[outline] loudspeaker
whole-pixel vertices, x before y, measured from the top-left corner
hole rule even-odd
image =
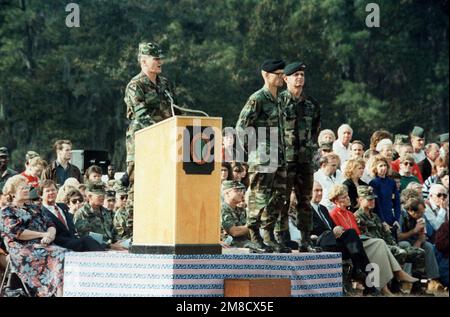
[[[108,155],[109,157],[108,151],[90,150],[72,150],[72,159],[70,163],[76,166],[80,169],[81,173],[84,174],[87,168],[93,165],[96,165],[102,168],[102,174],[107,174],[107,168],[111,161],[109,160]]]

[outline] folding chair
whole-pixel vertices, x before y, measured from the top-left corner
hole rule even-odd
[[[1,284],[0,289],[0,297],[8,297],[12,296],[17,297],[21,297],[25,296],[28,297],[32,297],[32,296],[27,286],[23,282],[18,275],[14,272],[12,272],[11,265],[11,260],[9,254],[7,257],[7,264]]]

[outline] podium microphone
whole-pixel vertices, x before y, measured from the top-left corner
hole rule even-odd
[[[196,113],[202,114],[207,117],[209,117],[209,115],[207,113],[200,110],[194,110],[186,108],[181,107],[175,104],[171,95],[167,89],[164,92],[164,93],[169,99],[171,104],[171,108],[172,116],[175,116],[174,108],[175,108],[182,111]]]

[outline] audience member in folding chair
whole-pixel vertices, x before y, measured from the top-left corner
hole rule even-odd
[[[19,174],[8,179],[3,189],[3,194],[11,196],[12,200],[11,205],[2,209],[0,224],[0,231],[10,258],[10,271],[16,273],[25,286],[33,293],[40,297],[58,296],[62,296],[64,255],[67,250],[53,244],[56,231],[52,222],[42,214],[40,208],[26,203],[29,198],[29,188],[24,177]]]

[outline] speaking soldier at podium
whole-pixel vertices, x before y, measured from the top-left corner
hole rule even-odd
[[[139,44],[138,55],[138,61],[141,68],[141,72],[130,80],[126,88],[124,100],[126,104],[127,108],[126,116],[129,121],[129,125],[126,134],[127,168],[127,172],[129,179],[129,188],[127,206],[130,216],[132,218],[133,198],[135,139],[135,132],[139,130],[152,125],[170,117],[179,114],[178,110],[171,107],[175,97],[173,86],[166,78],[160,75],[162,70],[163,58],[162,52],[157,43],[145,42]]]

